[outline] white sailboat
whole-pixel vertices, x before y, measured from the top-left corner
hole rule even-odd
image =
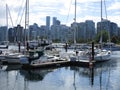
[[[103,3],[102,0],[101,1],[101,35],[100,39],[101,49],[98,50],[98,54],[96,54],[95,59],[97,61],[104,61],[112,59],[111,58],[111,51],[109,50],[103,49],[102,46],[102,23],[103,19],[102,14],[102,6],[103,8],[102,3]],[[110,36],[109,39],[110,41]]]
[[[10,53],[9,54],[5,56],[5,60],[6,59],[8,64],[15,64],[13,63],[17,64],[16,63],[20,64],[20,58],[24,57],[26,56],[21,53],[12,53],[14,52]]]
[[[6,26],[6,32],[5,37],[6,35],[5,39],[6,37],[5,41],[0,42],[0,49],[8,49],[9,44],[8,37],[8,7],[6,3],[6,24],[7,28]]]
[[[73,60],[74,57],[74,60],[81,61],[88,61],[92,59],[92,48],[90,47],[86,48],[88,49],[81,50],[83,51],[77,50],[78,51],[75,50],[76,53],[72,53],[74,54],[70,57],[70,60]],[[106,61],[111,59],[111,51],[110,50],[106,50],[101,48],[100,49],[98,48],[94,48],[94,58],[95,62],[97,62]],[[102,0],[101,1],[101,25],[102,23]],[[101,34],[101,37],[100,40],[102,46],[102,32]],[[76,20],[76,15],[75,17],[75,22]],[[101,31],[102,29],[102,24],[101,26]],[[75,1],[76,3],[76,0]],[[75,41],[75,38],[74,39]],[[74,55],[75,54],[77,55]]]

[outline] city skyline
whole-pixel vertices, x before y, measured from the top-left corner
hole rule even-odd
[[[29,24],[32,25],[33,23],[37,23],[39,26],[42,25],[46,25],[46,16],[50,16],[51,18],[53,17],[57,17],[57,19],[61,21],[61,24],[67,24],[65,25],[70,26],[70,24],[74,22],[73,17],[74,19],[74,1],[76,0],[59,0],[61,1],[53,0],[29,0]],[[84,22],[86,20],[92,20],[96,23],[100,21],[100,1],[102,0],[77,0],[77,14],[76,21],[79,22]],[[23,7],[25,6],[25,0],[0,0],[0,26],[2,26],[6,25],[6,19],[5,21],[6,16],[5,13],[6,7],[5,9],[6,4],[6,2],[8,6],[11,14],[13,21],[15,27],[18,23],[19,24],[21,17],[18,17],[18,15],[20,15],[22,16]],[[119,28],[120,26],[120,19],[119,21],[120,15],[120,1],[116,0],[106,0],[106,4],[107,14],[108,20],[109,20],[118,24]],[[103,18],[106,19],[105,10],[105,8],[104,7],[103,9]],[[23,14],[23,18],[21,23],[20,23],[23,27],[24,25],[24,16]],[[9,19],[9,26],[11,26],[10,21]],[[52,18],[51,20],[51,25],[52,23]],[[103,8],[104,6],[104,4],[103,3]]]

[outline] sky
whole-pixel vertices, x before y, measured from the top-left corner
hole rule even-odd
[[[71,26],[69,25],[74,22],[75,8],[75,3],[74,5],[75,0],[29,0],[29,25],[32,25],[37,22],[38,26],[45,25],[46,23],[46,16],[50,16],[51,18],[51,25],[52,23],[52,19],[53,17],[57,17],[57,19],[61,21],[61,24],[66,24],[67,26]],[[8,21],[9,27],[16,26],[17,24],[21,24],[23,27],[25,24],[25,15],[24,11],[25,3],[26,0],[0,0],[0,26],[5,26],[6,24],[6,3],[8,6],[10,14],[8,16]],[[101,3],[100,5],[101,0],[76,0],[77,2],[76,11],[77,9],[76,16],[76,20],[79,24],[79,22],[83,22],[86,20],[92,20],[96,23],[100,21],[101,17]],[[120,0],[107,0],[103,0],[103,18],[106,19],[106,15],[107,17],[107,19],[118,24],[119,28],[120,26]],[[11,21],[10,16],[12,19],[12,21]],[[12,22],[13,21],[13,24],[12,26]],[[104,11],[106,10],[106,12]],[[106,14],[107,11],[107,15]],[[105,4],[104,2],[105,1]],[[106,6],[106,9],[105,8]]]

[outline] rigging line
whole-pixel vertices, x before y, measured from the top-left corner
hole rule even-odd
[[[22,21],[25,9],[25,7],[24,7],[21,18],[20,19],[19,25],[20,23],[21,25],[21,21]]]
[[[7,7],[10,18],[12,24],[12,28],[14,26],[13,23],[13,22],[10,11],[8,5],[7,6]]]
[[[16,23],[17,23],[22,10],[22,7],[24,3],[24,1],[22,0],[22,2],[20,6],[19,11],[17,16]]]
[[[106,20],[107,18],[107,13],[106,4],[105,0],[104,1],[105,10]]]
[[[108,19],[107,14],[106,1],[104,0],[105,11],[106,19]],[[108,38],[110,44],[111,41],[110,38],[110,29],[108,29],[108,36],[109,40]],[[107,23],[107,27],[109,27],[108,22]],[[110,46],[110,51],[111,49],[111,44]]]
[[[72,0],[70,2],[68,13],[66,21],[66,25],[67,24],[70,12]]]

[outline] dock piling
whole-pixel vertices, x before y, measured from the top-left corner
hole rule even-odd
[[[94,55],[94,42],[92,42],[92,50],[91,57],[89,63],[89,67],[93,67]]]

